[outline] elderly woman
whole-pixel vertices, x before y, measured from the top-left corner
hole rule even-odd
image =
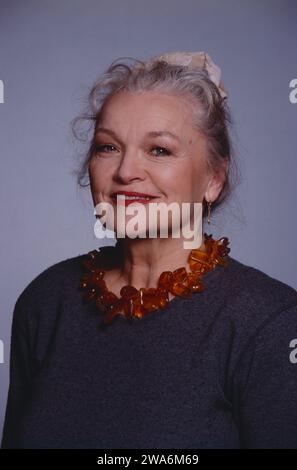
[[[181,216],[177,224],[170,215],[158,219],[157,236],[149,237],[150,224],[141,219],[138,236],[130,236],[127,229],[132,214],[124,214],[124,235],[119,228],[119,210],[141,206],[147,216],[153,203],[200,205],[203,223],[230,196],[232,185],[230,181],[232,166],[227,93],[220,79],[220,70],[206,53],[179,53],[171,53],[129,66],[125,62],[113,63],[91,90],[92,141],[79,178],[89,175],[94,206],[104,203],[110,207],[105,228],[113,227],[118,236],[116,246],[105,246],[86,254],[62,261],[48,268],[29,284],[16,301],[12,329],[10,385],[2,444],[3,448],[185,448],[297,448],[297,292],[287,285],[250,266],[245,265],[229,256],[229,240],[225,237],[216,240],[205,232],[196,247],[185,247],[185,235],[174,236],[178,227],[184,227]],[[161,229],[168,224],[168,237],[161,237]],[[190,223],[194,224],[194,213],[191,208]]]

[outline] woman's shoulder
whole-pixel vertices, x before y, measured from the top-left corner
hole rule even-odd
[[[232,325],[236,332],[241,332],[243,336],[249,336],[265,325],[273,322],[280,324],[286,317],[287,328],[291,328],[296,325],[297,317],[297,292],[294,288],[277,278],[267,274],[262,270],[242,262],[228,255],[227,266],[220,266],[218,271],[222,275],[213,276],[213,290],[219,282],[218,290],[223,306],[222,310],[225,320]]]
[[[261,300],[270,303],[270,305],[275,305],[279,302],[292,301],[297,303],[297,291],[291,286],[284,282],[280,279],[269,274],[260,269],[248,264],[246,264],[228,255],[227,265],[223,267],[224,272],[224,276],[221,276],[224,287],[229,291],[230,295],[234,298],[238,296],[252,298],[261,303]]]
[[[31,306],[40,303],[41,300],[43,303],[46,298],[48,302],[52,302],[56,299],[61,297],[65,292],[69,292],[73,289],[77,289],[77,285],[82,271],[82,260],[85,258],[86,254],[81,254],[76,256],[63,259],[49,266],[41,271],[24,287],[17,299],[16,306],[24,306],[29,305]]]
[[[207,301],[210,311],[215,304],[212,329],[217,336],[216,340],[221,347],[221,351],[227,350],[229,384],[235,383],[239,386],[241,397],[246,390],[256,390],[259,385],[261,390],[260,396],[265,396],[265,386],[272,395],[277,393],[269,389],[272,378],[276,380],[276,386],[281,387],[281,376],[284,383],[292,379],[296,383],[296,371],[293,367],[292,361],[297,364],[297,360],[291,359],[294,354],[293,348],[297,346],[296,332],[297,318],[297,291],[286,283],[266,273],[262,270],[242,262],[229,256],[227,266],[218,266],[217,274],[210,278]]]

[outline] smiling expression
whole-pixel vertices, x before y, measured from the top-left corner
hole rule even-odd
[[[202,202],[204,198],[215,198],[220,189],[217,184],[212,183],[212,176],[207,161],[207,140],[193,125],[192,105],[184,99],[170,94],[151,92],[136,94],[122,91],[108,100],[97,123],[94,138],[94,147],[89,164],[89,174],[94,206],[100,202],[111,202],[115,207],[117,194],[124,194],[131,197],[127,203],[132,204],[135,200],[133,196],[137,197],[136,201],[145,203],[147,208],[148,201],[169,203]]]

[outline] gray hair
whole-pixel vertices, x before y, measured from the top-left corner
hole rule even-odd
[[[191,69],[182,65],[170,64],[163,60],[157,60],[148,67],[146,63],[140,60],[126,57],[122,57],[112,62],[106,71],[102,74],[89,91],[86,112],[72,121],[72,127],[75,137],[82,141],[88,141],[88,150],[76,173],[78,184],[82,187],[89,186],[89,176],[88,172],[89,162],[94,150],[94,135],[97,124],[100,120],[104,106],[106,106],[110,98],[120,91],[127,91],[133,93],[152,91],[170,93],[187,99],[193,110],[193,122],[195,128],[205,136],[207,144],[207,161],[211,170],[224,172],[224,181],[221,192],[216,200],[212,202],[212,212],[228,199],[235,188],[238,178],[237,165],[233,158],[233,149],[230,136],[230,127],[233,123],[227,101],[223,99],[217,86],[210,78],[206,70],[201,68]],[[83,120],[91,124],[85,132],[78,134],[77,124]],[[207,207],[207,202],[203,200],[203,211],[204,217]],[[131,67],[125,59],[132,59],[134,63]],[[224,171],[226,159],[228,164],[227,171]],[[89,137],[90,130],[92,132],[91,143]]]

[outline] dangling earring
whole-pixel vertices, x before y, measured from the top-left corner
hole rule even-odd
[[[209,225],[210,223],[210,218],[211,210],[211,206],[212,202],[208,201],[207,203],[208,207],[208,217],[207,221]]]

